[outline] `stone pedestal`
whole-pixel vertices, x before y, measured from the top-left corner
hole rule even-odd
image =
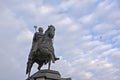
[[[50,70],[41,70],[37,72],[30,77],[31,78],[29,78],[25,80],[71,80],[71,78],[61,78],[61,76],[59,72],[58,71]]]
[[[38,78],[35,80],[47,80],[44,78]]]

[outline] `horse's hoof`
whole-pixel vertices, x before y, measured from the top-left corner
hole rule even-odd
[[[61,59],[59,58],[55,58],[55,61]]]

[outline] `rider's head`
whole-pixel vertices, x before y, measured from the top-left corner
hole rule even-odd
[[[41,27],[39,27],[38,31],[41,32],[43,32],[43,28]]]

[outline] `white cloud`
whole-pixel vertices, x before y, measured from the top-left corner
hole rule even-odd
[[[32,40],[33,34],[32,32],[26,29],[27,30],[22,31],[19,35],[18,33],[17,40],[17,41],[21,42],[25,42],[31,40]]]
[[[90,0],[92,1],[88,0],[73,0],[75,1],[71,0],[67,0],[63,1],[60,5],[60,7],[64,10],[66,10],[70,8],[73,8],[74,5],[74,9],[79,9],[79,10],[87,8],[89,5],[90,7],[90,4],[94,3],[98,0]]]
[[[76,31],[80,29],[82,27],[79,25],[71,25],[69,29],[69,31],[72,31],[70,32],[75,31]]]
[[[114,40],[112,41],[115,41],[115,44],[120,45],[120,34],[112,39]]]
[[[57,61],[56,63],[52,65],[52,68],[55,69],[61,72],[61,73],[64,73],[64,74],[61,74],[63,77],[70,77],[71,73],[73,72],[74,68],[72,68],[72,66],[70,62],[68,62],[68,61],[62,58],[60,61]],[[58,66],[59,65],[59,66]],[[64,76],[63,75],[64,75]]]
[[[112,48],[114,49],[109,49],[109,50],[104,52],[103,55],[105,56],[110,55],[118,57],[120,57],[120,49],[118,48]]]
[[[112,64],[109,63],[102,65],[107,68],[109,68],[113,66]]]
[[[98,5],[96,9],[97,10],[100,12],[107,11],[111,10],[111,8],[112,10],[116,3],[114,2],[116,1],[112,1],[106,0],[104,1],[103,1],[99,4]]]
[[[114,28],[114,26],[112,24],[102,23],[97,25],[92,29],[95,31],[99,33],[99,32],[103,32],[103,33],[107,31],[107,32],[113,30]]]
[[[109,18],[114,20],[119,19],[120,19],[120,14],[119,16],[120,12],[119,10],[114,10],[116,11],[111,12],[111,14],[109,14]]]
[[[40,14],[42,15],[46,15],[50,14],[54,11],[52,7],[50,6],[42,6],[38,9]]]
[[[75,3],[79,1],[77,0],[72,1],[74,0],[65,0],[67,1],[63,1],[60,5],[60,7],[64,10],[68,9],[70,7],[72,7],[70,6],[77,4]]]
[[[73,21],[72,22],[71,18],[67,17],[64,18],[60,20],[62,21],[59,21],[59,24],[64,25],[69,25],[70,26],[71,25]]]
[[[83,16],[83,17],[79,19],[81,22],[86,23],[93,23],[95,18],[94,14],[92,12],[91,14]]]
[[[95,37],[97,37],[96,40],[98,38],[100,40],[106,40],[114,42],[115,41],[114,38],[115,37],[120,34],[119,30],[120,32],[120,29],[118,28],[119,27],[111,23],[104,23],[106,22],[98,24],[97,25],[93,27],[93,31],[95,32],[97,36]]]
[[[21,65],[22,66],[26,67],[24,65],[25,60],[25,56],[27,52],[25,49],[27,49],[27,47],[23,47],[23,45],[21,48],[22,43],[21,45],[20,43],[16,41],[16,37],[18,36],[18,32],[19,33],[26,28],[27,28],[27,24],[25,20],[19,16],[19,18],[16,14],[10,7],[8,7],[4,4],[2,4],[0,10],[1,10],[0,21],[0,27],[1,25],[0,34],[1,39],[0,46],[1,47],[0,52],[1,54],[0,55],[2,56],[0,62],[0,63],[4,63],[0,66],[0,71],[1,71],[0,75],[3,75],[0,79],[5,80],[3,79],[7,80],[10,79],[14,80],[18,79],[19,76],[19,80],[23,79],[24,77],[25,79],[24,73],[23,75],[24,69],[25,68],[21,69]],[[5,77],[6,74],[9,77]],[[10,72],[12,74],[9,74]],[[10,67],[10,71],[9,69]],[[9,70],[9,73],[8,72]],[[13,72],[15,73],[12,73]]]
[[[62,17],[56,20],[57,22],[54,24],[59,26],[57,28],[64,30],[63,29],[70,32],[74,32],[79,30],[83,30],[82,26],[74,21],[71,17],[67,16],[63,16],[65,15],[61,16]],[[63,30],[62,32],[64,32]],[[81,33],[82,33],[82,32],[81,31]]]
[[[4,29],[9,30],[7,29],[14,30],[18,30],[25,27],[26,25],[26,24],[24,20],[20,18],[16,18],[16,15],[9,9],[5,7],[4,6],[0,16],[1,17],[0,20],[1,23],[0,24],[1,28]]]
[[[99,2],[100,3],[96,6],[95,11],[92,12],[86,15],[82,16],[79,20],[81,22],[86,23],[84,24],[89,24],[98,23],[102,17],[104,18],[109,15],[113,10],[114,13],[114,7],[116,7],[116,1],[112,1],[107,0],[103,1]],[[106,16],[105,17],[105,15],[106,15]]]
[[[81,71],[74,76],[76,77],[80,76],[79,79],[88,80],[92,78],[93,76],[94,75],[90,72],[86,72],[88,71],[84,72],[86,71]]]

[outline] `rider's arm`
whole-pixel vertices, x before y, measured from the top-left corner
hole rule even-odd
[[[37,33],[38,32],[34,33],[33,39],[34,43],[37,39],[36,35],[37,37]]]

